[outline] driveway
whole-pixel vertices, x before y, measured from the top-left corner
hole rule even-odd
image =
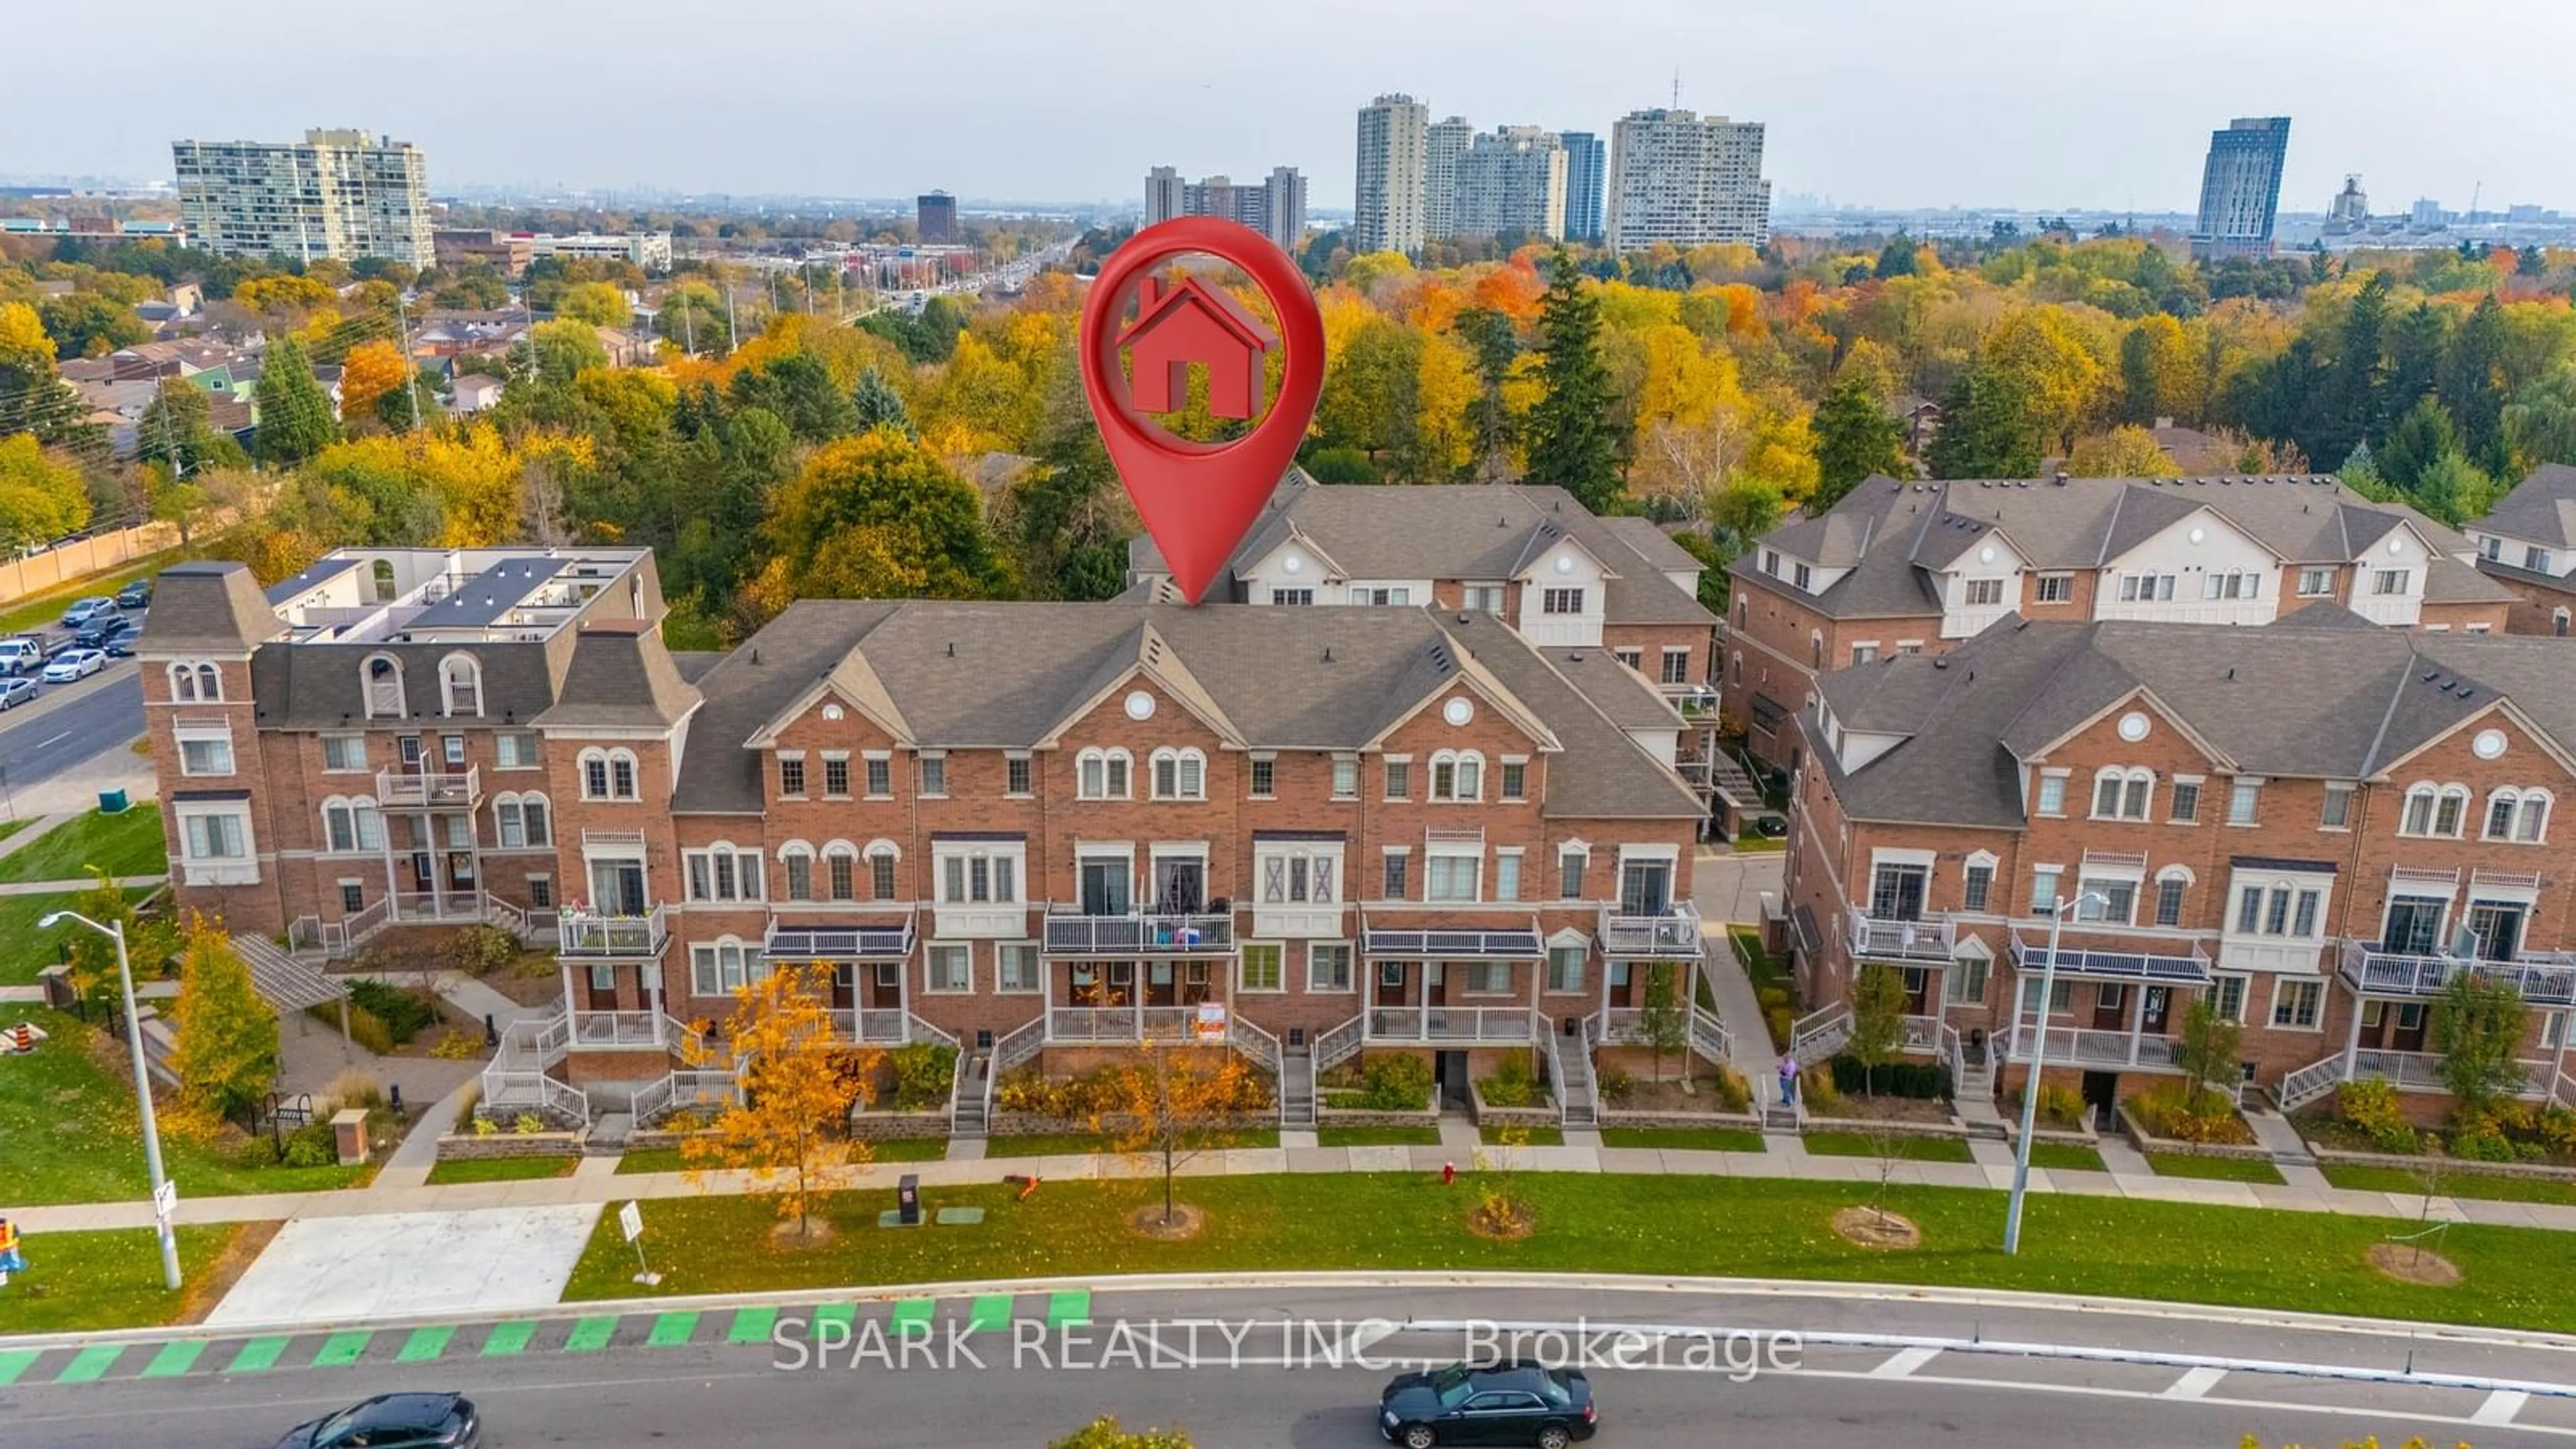
[[[587,1243],[602,1206],[594,1203],[517,1208],[297,1218],[288,1222],[205,1321],[214,1326],[260,1324],[290,1320],[310,1322],[395,1314],[512,1312],[555,1305]]]

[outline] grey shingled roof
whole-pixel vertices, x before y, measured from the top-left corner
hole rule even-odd
[[[2554,463],[2540,465],[2495,504],[2485,517],[2477,521],[2482,530],[2553,547],[2576,547],[2576,467]]]
[[[538,725],[619,728],[664,728],[689,714],[701,701],[700,691],[685,679],[661,641],[658,629],[619,620],[579,629],[554,704],[538,717]]]
[[[1469,670],[1467,656],[1558,738],[1547,810],[1558,815],[1697,817],[1702,807],[1675,775],[1646,754],[1516,634],[1479,614],[1463,625],[1421,608],[1294,610],[1225,605],[1197,607],[1122,600],[1083,604],[958,602],[802,601],[791,607],[698,681],[707,701],[695,722],[673,807],[675,813],[749,813],[761,809],[760,755],[743,746],[857,650],[919,745],[937,748],[1034,748],[1072,715],[1136,670],[1171,682],[1176,693],[1196,691],[1249,748],[1357,751]]]
[[[1686,723],[1657,688],[1603,647],[1581,648],[1545,648],[1540,651],[1557,673],[1575,687],[1596,709],[1624,729],[1679,729]]]
[[[555,688],[572,653],[573,632],[565,629],[546,642],[408,643],[347,643],[305,642],[258,649],[251,662],[257,725],[265,728],[328,729],[367,721],[361,671],[367,659],[381,653],[399,661],[405,686],[406,720],[427,721],[442,717],[438,664],[451,653],[470,653],[479,664],[485,722],[532,723],[555,703]]]
[[[155,582],[153,604],[137,647],[150,653],[199,651],[240,654],[287,631],[261,592],[248,565],[236,561],[207,561],[182,562],[162,571]]]
[[[2507,699],[2563,748],[2576,746],[2576,641],[2522,636],[2431,635],[2383,629],[2303,626],[2294,618],[2264,629],[2162,624],[2005,621],[1943,658],[1901,657],[1826,674],[1818,693],[1845,729],[1906,737],[1886,753],[1848,774],[1821,746],[1845,808],[1857,818],[2010,826],[2023,823],[2017,765],[2126,699],[2142,696],[2211,747],[2220,766],[2256,776],[2367,779]],[[2299,701],[2295,720],[2284,719],[2283,699]]]

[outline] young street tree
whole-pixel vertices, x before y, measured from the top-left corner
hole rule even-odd
[[[329,400],[316,379],[303,346],[290,334],[271,343],[254,389],[260,417],[256,438],[260,459],[273,464],[291,464],[310,459],[337,436]]]
[[[1177,1430],[1152,1429],[1133,1431],[1125,1430],[1114,1417],[1103,1416],[1074,1434],[1053,1441],[1048,1449],[1192,1449],[1192,1440]]]
[[[1599,348],[1600,317],[1597,299],[1583,289],[1581,275],[1561,247],[1551,263],[1551,282],[1542,302],[1537,326],[1540,394],[1526,418],[1527,482],[1565,488],[1582,506],[1599,515],[1614,512],[1622,487],[1617,460],[1617,425],[1612,417],[1613,385]]]
[[[2485,1116],[2520,1087],[2522,1072],[2514,1057],[2524,1036],[2529,1011],[2515,987],[2469,969],[2457,970],[2433,1009],[2432,1032],[2435,1048],[2441,1055],[2440,1073],[2463,1118]]]
[[[2186,1007],[2180,1029],[2177,1063],[2186,1079],[2188,1103],[2195,1112],[2220,1108],[2221,1104],[2215,1101],[2220,1083],[2236,1080],[2240,1071],[2242,1026],[2228,1020],[2208,1001],[2200,998]]]
[[[1894,1060],[1902,1048],[1905,1010],[1909,1000],[1901,973],[1881,963],[1864,964],[1855,983],[1851,1013],[1851,1030],[1844,1051],[1862,1067],[1864,1094],[1874,1096],[1876,1072]]]
[[[182,1081],[189,1103],[217,1117],[238,1118],[254,1108],[276,1078],[280,1049],[277,1014],[255,992],[250,971],[223,931],[201,918],[191,921],[185,940],[180,994],[175,1009],[176,1042],[170,1066]]]
[[[113,883],[102,868],[91,866],[93,884],[77,896],[72,909],[101,926],[121,927],[125,936],[130,967],[139,984],[155,973],[177,947],[175,932],[166,921],[142,921],[126,891]],[[86,1006],[108,1007],[120,998],[115,943],[100,933],[67,924],[61,938],[68,943],[68,978],[76,998]]]
[[[1094,1114],[1092,1129],[1109,1134],[1120,1153],[1159,1159],[1163,1178],[1163,1224],[1176,1222],[1173,1178],[1178,1165],[1195,1157],[1233,1124],[1236,1114],[1254,1103],[1258,1089],[1242,1056],[1224,1048],[1174,1044],[1149,1044],[1112,1073],[1106,1107]]]
[[[1656,961],[1647,965],[1636,1022],[1637,1034],[1651,1050],[1654,1080],[1663,1081],[1662,1063],[1666,1055],[1687,1050],[1690,1020],[1689,1007],[1682,994],[1679,967],[1672,961]]]
[[[871,1061],[839,1039],[828,1005],[829,971],[816,964],[779,963],[763,979],[740,988],[721,1046],[696,1046],[690,1052],[692,1066],[702,1070],[719,1065],[718,1052],[734,1053],[742,1091],[716,1118],[709,1133],[688,1138],[683,1151],[693,1180],[714,1169],[746,1170],[755,1176],[757,1195],[772,1198],[781,1221],[794,1220],[799,1242],[813,1237],[810,1211],[830,1168],[867,1160],[867,1146],[847,1136],[848,1113],[865,1098]]]

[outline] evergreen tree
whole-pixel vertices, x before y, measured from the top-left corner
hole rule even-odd
[[[1854,486],[1873,474],[1908,476],[1912,471],[1902,455],[1902,426],[1886,411],[1867,382],[1854,376],[1835,386],[1816,408],[1813,424],[1819,473],[1818,486],[1808,505],[1811,511],[1822,512],[1849,493]]]
[[[2489,292],[2463,322],[2446,352],[2439,382],[2440,397],[2458,426],[2461,445],[2473,461],[2492,472],[2505,470],[2502,423],[2503,391],[2501,368],[2507,343],[2506,323],[2496,296]]]
[[[1875,264],[1874,275],[1880,279],[1915,275],[1917,267],[1916,243],[1900,228],[1882,250]]]
[[[2391,423],[2405,415],[2421,399],[2435,391],[2447,338],[2444,316],[2427,301],[2396,317],[2389,339],[2389,369],[2384,394],[2384,418]],[[2373,441],[2384,438],[2384,434],[2374,434]]]
[[[867,431],[882,426],[895,427],[911,439],[919,435],[902,397],[873,365],[863,371],[854,389],[852,397],[858,419],[858,431]]]
[[[860,432],[859,412],[852,396],[841,392],[833,383],[826,365],[809,354],[797,352],[774,358],[761,367],[737,374],[730,388],[730,400],[737,408],[761,407],[786,423],[799,442],[825,442]]]
[[[1474,442],[1473,478],[1480,482],[1500,482],[1507,470],[1509,449],[1516,428],[1503,389],[1520,348],[1512,318],[1492,308],[1463,309],[1452,323],[1451,332],[1467,345],[1474,356],[1479,385],[1479,395],[1469,404],[1468,419]]]
[[[2343,325],[2336,362],[2330,382],[2329,412],[2308,442],[2307,451],[2314,457],[2340,457],[2356,444],[2379,436],[2387,421],[2383,412],[2384,354],[2389,284],[2384,273],[2374,272],[2354,295]]]
[[[289,334],[271,343],[254,389],[259,414],[256,441],[261,460],[276,464],[293,464],[311,458],[337,436],[329,399],[317,382],[303,346]]]
[[[1613,512],[1623,488],[1617,465],[1617,436],[1612,418],[1613,386],[1597,342],[1600,326],[1597,299],[1585,292],[1569,254],[1560,245],[1551,263],[1551,282],[1542,302],[1537,326],[1540,393],[1527,418],[1527,482],[1564,488],[1582,505],[1597,514]]]
[[[1135,526],[1117,475],[1091,419],[1074,369],[1061,369],[1051,389],[1038,465],[1010,486],[995,528],[1015,560],[1025,598],[1086,600],[1111,598],[1126,587],[1127,541]]]
[[[2411,491],[2428,468],[2440,457],[2461,452],[2461,442],[2452,418],[2439,399],[2428,396],[2419,400],[2390,431],[2384,445],[2374,454],[2381,476],[2394,485]]]
[[[140,460],[160,465],[176,477],[185,477],[209,465],[239,467],[247,465],[248,458],[231,436],[213,431],[210,421],[210,401],[205,391],[192,383],[174,378],[165,380],[138,422],[136,441]]]
[[[2121,420],[2140,426],[2152,426],[2162,408],[2161,387],[2156,366],[2155,338],[2146,327],[2133,327],[2122,338],[2119,356]]]
[[[1927,451],[1927,461],[1935,478],[2024,478],[2036,473],[2039,459],[2019,392],[2008,380],[1982,365],[1968,367],[1957,379],[1943,401],[1941,425]]]

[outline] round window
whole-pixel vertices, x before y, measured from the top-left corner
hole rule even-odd
[[[1125,712],[1132,720],[1143,721],[1151,718],[1155,712],[1156,700],[1152,694],[1143,690],[1134,690],[1125,697],[1124,706]]]
[[[2473,751],[2479,759],[2492,760],[2501,757],[2507,750],[2507,737],[2503,731],[2491,728],[2479,732],[2472,740]]]
[[[2134,743],[2145,739],[2151,731],[2150,717],[2140,711],[2133,711],[2124,715],[2118,722],[2118,733],[2123,740]]]
[[[1474,715],[1474,706],[1471,700],[1464,697],[1452,697],[1443,707],[1443,719],[1452,726],[1463,726],[1469,723]]]

